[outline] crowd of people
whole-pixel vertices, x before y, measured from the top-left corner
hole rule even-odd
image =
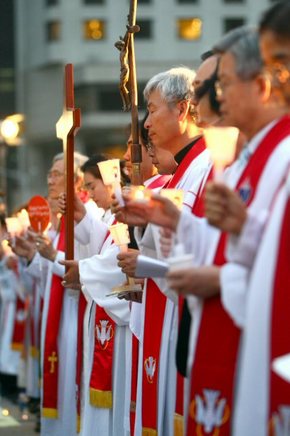
[[[109,159],[106,155],[85,156],[74,152],[75,186],[74,209],[74,260],[65,260],[65,221],[66,207],[64,154],[55,155],[47,177],[51,227],[44,233],[29,230],[10,239],[10,253],[7,246],[0,247],[0,380],[4,393],[16,393],[18,387],[40,411],[38,430],[44,436],[130,436],[219,436],[290,436],[290,316],[290,3],[278,1],[264,13],[257,28],[245,26],[232,30],[203,55],[197,72],[185,67],[177,67],[153,76],[143,89],[147,112],[139,127],[142,154],[141,173],[144,187],[141,202],[129,185],[133,170],[130,158],[131,136],[121,167],[122,199],[115,185],[105,185],[101,164]],[[236,127],[238,134],[234,160],[219,174],[207,147],[204,132],[211,127]],[[113,232],[120,223],[127,224],[127,244],[118,242]],[[183,194],[182,207],[163,194],[175,189]],[[8,238],[4,218],[0,223],[1,240]]]

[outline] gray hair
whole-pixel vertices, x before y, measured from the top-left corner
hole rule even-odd
[[[193,82],[195,77],[195,72],[187,67],[177,67],[158,74],[152,77],[147,83],[143,93],[144,95],[145,101],[148,101],[150,94],[156,90],[158,90],[165,101],[169,106],[179,101],[183,100],[187,100],[191,102],[194,94]]]
[[[88,159],[88,157],[78,152],[74,152],[74,171],[75,177],[80,176],[82,176],[81,168],[83,165]],[[53,164],[57,161],[66,159],[65,158],[65,156],[63,152],[62,152],[55,155],[52,161],[52,165]]]
[[[236,73],[241,80],[248,80],[256,76],[261,72],[263,65],[259,47],[259,36],[256,28],[248,26],[242,26],[227,33],[213,48],[214,52],[218,54],[231,53],[235,59],[236,63]]]

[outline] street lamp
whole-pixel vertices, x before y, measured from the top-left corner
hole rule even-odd
[[[23,144],[24,119],[24,114],[13,114],[0,121],[0,213],[4,213],[6,211],[7,193],[7,179],[6,158],[7,146],[18,146]]]

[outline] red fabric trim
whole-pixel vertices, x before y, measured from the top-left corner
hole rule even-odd
[[[131,436],[134,436],[135,426],[136,409],[137,391],[138,368],[139,354],[139,342],[137,338],[133,333],[132,335],[132,362],[131,369],[132,367],[131,378],[131,394],[130,417],[130,432]]]
[[[233,395],[233,386],[237,354],[240,333],[238,328],[233,324],[232,320],[223,308],[220,297],[203,300],[203,311],[199,330],[192,373],[191,398],[187,429],[187,436],[194,434],[198,431],[203,434],[203,424],[198,421],[197,400],[205,402],[205,389],[211,389],[219,392],[215,403],[216,407],[221,406],[220,400],[225,399],[225,404],[223,408],[222,421],[214,427],[210,435],[221,430],[223,435],[230,435],[230,426]],[[245,181],[251,188],[251,194],[247,200],[247,206],[251,203],[256,191],[260,177],[271,154],[281,141],[290,134],[290,116],[284,116],[267,134],[251,157],[235,188],[238,191]],[[222,233],[217,247],[213,264],[220,266],[225,263],[224,252],[226,241],[226,234]]]
[[[58,367],[59,361],[58,346],[57,342],[64,295],[64,289],[61,283],[63,278],[53,274],[52,278],[50,296],[45,337],[44,352],[43,375],[43,409],[51,409],[58,410]],[[60,225],[60,232],[57,246],[57,250],[61,251],[65,251],[65,233],[64,218],[62,217]]]
[[[158,379],[160,352],[163,325],[166,303],[167,299],[152,279],[148,279],[146,290],[146,297],[143,346],[143,364],[142,387],[142,428],[157,430],[158,420]]]
[[[289,271],[290,259],[290,199],[288,199],[285,210],[284,216],[281,225],[280,239],[276,269],[273,286],[272,322],[271,329],[271,352],[270,369],[273,359],[284,355],[290,353],[289,331],[290,325],[289,318],[290,296],[290,275]],[[279,376],[271,369],[270,372],[270,401],[269,420],[273,419],[273,414],[279,414],[281,406],[290,405],[290,384]]]
[[[104,309],[97,305],[96,307],[95,324],[95,336],[94,355],[90,383],[90,388],[100,391],[108,392],[112,392],[113,359],[115,327],[115,323],[109,316]]]

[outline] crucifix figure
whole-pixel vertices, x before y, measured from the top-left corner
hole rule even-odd
[[[66,188],[66,204],[67,204],[65,221],[66,225],[66,241],[65,245],[66,249],[66,260],[72,260],[74,257],[74,138],[81,124],[81,116],[80,109],[75,108],[74,103],[74,90],[73,67],[72,63],[65,66],[65,102],[62,115],[56,124],[56,129],[57,137],[63,141],[63,147],[65,158]]]
[[[54,373],[55,371],[55,367],[58,360],[57,356],[55,351],[53,351],[51,355],[48,358],[49,363],[50,361],[50,373]]]
[[[138,97],[136,73],[136,68],[134,42],[134,34],[140,31],[140,27],[136,23],[137,0],[130,0],[130,9],[128,17],[128,23],[126,27],[126,31],[125,36],[120,38],[115,44],[116,48],[120,51],[120,61],[121,67],[119,87],[123,104],[123,109],[127,110],[131,109],[131,126],[132,142],[131,151],[132,173],[132,184],[137,185],[142,184],[140,166],[142,159],[142,153],[141,146],[139,143],[139,132],[138,109]]]

